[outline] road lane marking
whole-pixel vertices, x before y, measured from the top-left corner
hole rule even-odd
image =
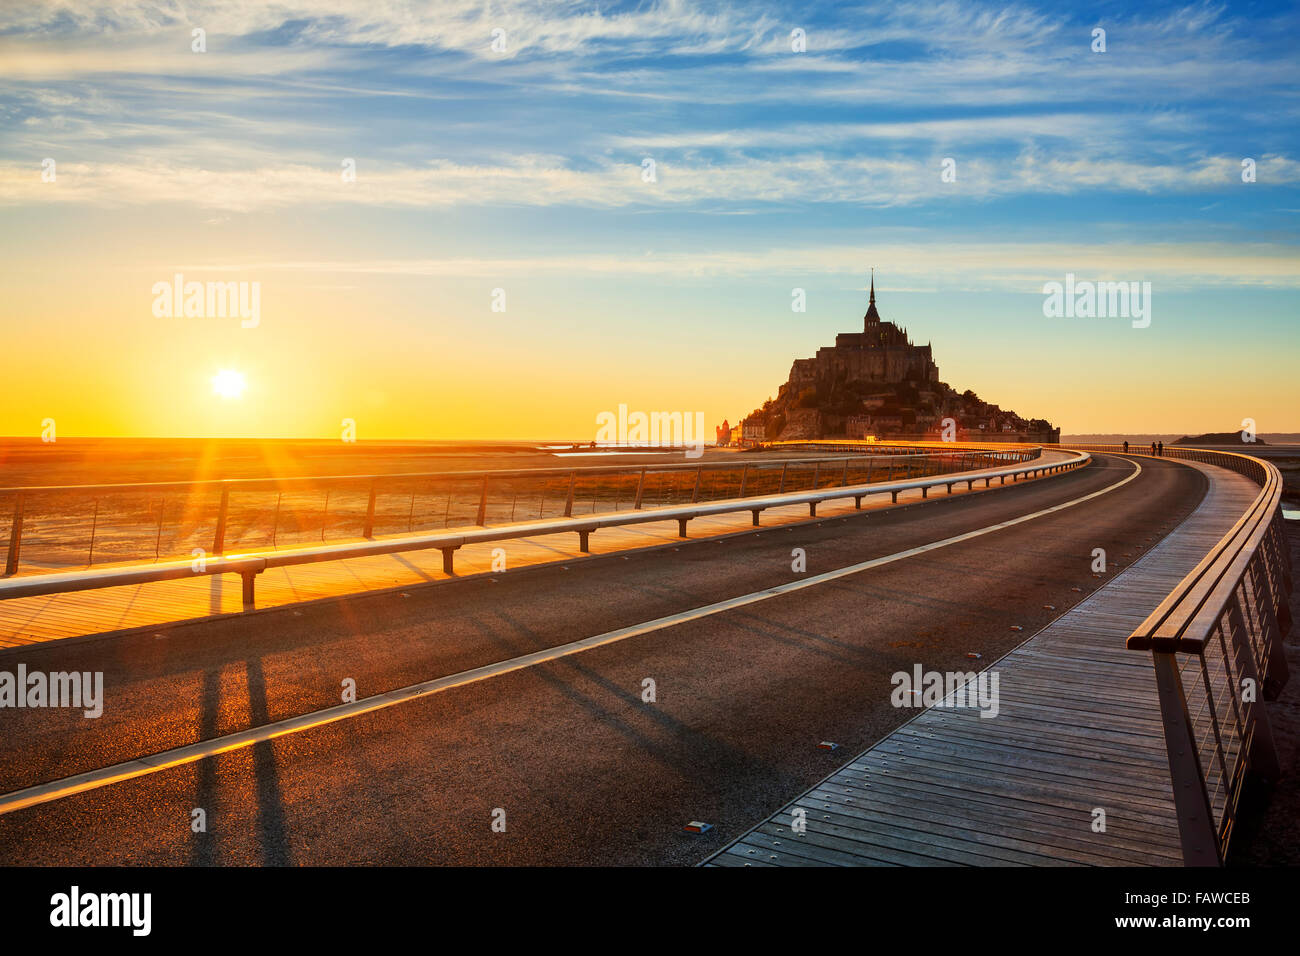
[[[1129,476],[1090,494],[1029,514],[910,549],[733,598],[488,665],[412,685],[350,703],[332,707],[41,784],[0,796],[0,815],[79,794],[329,724],[541,664],[818,585],[975,538],[1058,512],[1104,495],[1135,480],[1143,470],[1140,462],[1127,460],[1136,469]]]

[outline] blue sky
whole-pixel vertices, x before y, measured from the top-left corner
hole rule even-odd
[[[353,404],[374,415],[374,437],[456,437],[447,417],[421,425],[393,408],[430,402],[486,437],[586,434],[593,413],[617,407],[704,409],[712,420],[744,414],[776,391],[791,363],[860,323],[867,269],[876,266],[883,313],[933,344],[944,380],[1073,431],[1231,429],[1249,414],[1266,430],[1299,430],[1300,168],[1300,13],[1294,4],[1026,3],[427,3],[333,0],[262,3],[37,1],[0,9],[0,203],[9,305],[1,319],[28,336],[43,321],[60,342],[131,341],[130,382],[95,372],[107,392],[183,386],[146,311],[125,303],[172,270],[261,281],[288,334],[274,347],[312,365],[303,382],[336,381],[337,397],[313,395],[322,422]],[[1153,326],[1043,318],[1041,286],[1070,272],[1087,279],[1152,282]],[[16,431],[46,406],[66,407],[65,358],[26,339],[46,387],[0,422],[0,431]],[[275,356],[233,330],[201,331],[193,346],[269,368]],[[266,407],[204,428],[289,434],[316,426]],[[125,403],[112,428],[143,434],[184,431],[184,423]],[[340,372],[363,316],[372,379]],[[445,386],[425,383],[419,368],[452,358],[460,371]],[[486,313],[487,291],[502,286],[512,294],[505,316]],[[808,312],[790,313],[793,287],[808,290]],[[42,158],[57,159],[58,183],[40,181]],[[193,29],[206,30],[206,53],[191,52]],[[340,180],[343,159],[356,160],[356,182]],[[1242,182],[1242,159],[1255,160],[1257,181]],[[131,327],[103,333],[96,313]],[[955,161],[955,183],[939,176],[946,158]],[[1096,28],[1105,29],[1105,53],[1092,50]],[[794,29],[805,32],[806,51],[791,49]]]

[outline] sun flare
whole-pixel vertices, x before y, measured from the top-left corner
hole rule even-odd
[[[222,369],[212,379],[212,387],[215,394],[223,398],[230,399],[239,398],[246,388],[246,382],[242,373],[234,370]]]

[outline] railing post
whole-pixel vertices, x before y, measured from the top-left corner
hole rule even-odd
[[[697,503],[699,499],[699,495],[701,490],[702,478],[702,465],[697,467],[697,470],[692,497],[692,503]]]
[[[565,517],[571,517],[572,515],[576,478],[576,470],[570,473],[570,479],[568,489],[564,514]]]
[[[229,488],[223,486],[222,490],[212,553],[216,555],[222,555],[224,550],[224,544],[227,522],[229,498]]]
[[[815,491],[818,490],[820,470],[820,461],[815,463],[814,477],[811,490]]]
[[[488,476],[484,474],[482,482],[476,520],[477,526],[485,526],[488,483]]]
[[[745,497],[746,489],[746,485],[748,466],[748,462],[742,466],[742,475],[738,497]]]
[[[646,469],[643,467],[640,472],[635,497],[634,510],[640,510],[642,506],[642,501],[646,475]]]
[[[165,516],[165,495],[160,496],[160,510],[155,545],[155,560],[158,560],[160,556],[160,547],[162,530]]]
[[[16,496],[11,528],[10,538],[6,561],[5,576],[11,576],[17,573],[19,562],[24,514],[24,497],[21,493]]]
[[[841,487],[847,487],[847,480],[849,465],[849,459],[845,458],[844,467],[842,476]]]
[[[788,468],[788,461],[783,466],[778,491],[778,495],[784,492],[785,481]]]
[[[1220,844],[1197,750],[1195,731],[1189,715],[1176,655],[1171,652],[1154,651],[1153,662],[1183,856],[1184,866],[1221,866]]]
[[[99,506],[99,499],[95,497],[94,506],[87,565],[93,565],[93,553],[97,529],[97,522]]]
[[[368,539],[372,539],[376,501],[376,480],[372,479],[370,483],[367,511],[362,537]]]

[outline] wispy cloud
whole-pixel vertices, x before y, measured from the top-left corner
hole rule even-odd
[[[736,157],[715,163],[661,162],[655,165],[655,182],[644,181],[640,162],[602,162],[582,170],[555,156],[521,156],[497,163],[468,165],[439,160],[412,168],[358,168],[356,182],[345,182],[339,170],[289,163],[251,169],[184,166],[148,161],[103,164],[69,163],[59,166],[55,183],[41,181],[39,164],[0,166],[0,204],[83,203],[107,206],[158,203],[177,203],[236,211],[307,204],[355,204],[415,208],[492,205],[672,208],[719,204],[749,208],[770,204],[837,203],[887,207],[1044,193],[1066,195],[1084,190],[1150,193],[1184,190],[1224,189],[1241,185],[1239,157],[1211,157],[1186,166],[1044,156],[1029,151],[1016,157],[1008,169],[982,160],[962,164],[958,183],[941,182],[941,156],[917,160],[831,157],[812,153],[772,158]],[[1274,185],[1300,183],[1300,161],[1267,155],[1256,161],[1259,180]]]
[[[1133,279],[1169,283],[1180,291],[1208,287],[1300,288],[1300,249],[1280,249],[1268,244],[1169,243],[1135,244],[916,242],[890,238],[870,245],[858,244],[649,252],[637,254],[587,253],[502,257],[470,257],[358,260],[207,261],[177,265],[183,272],[240,272],[259,274],[279,271],[328,274],[395,275],[453,278],[515,276],[666,276],[685,278],[829,275],[860,278],[866,260],[890,276],[891,287],[949,291],[998,290],[1040,294],[1044,281],[1059,280],[1067,270],[1090,280]]]

